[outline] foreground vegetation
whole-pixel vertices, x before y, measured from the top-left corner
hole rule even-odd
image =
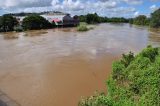
[[[79,106],[160,106],[160,55],[160,49],[156,48],[151,48],[153,47],[149,46],[137,55],[134,55],[134,54],[130,52],[129,54],[123,54],[122,60],[114,62],[112,67],[113,69],[112,74],[110,78],[107,82],[108,92],[106,96],[104,93],[99,94],[98,92],[96,95],[87,98],[80,101]]]

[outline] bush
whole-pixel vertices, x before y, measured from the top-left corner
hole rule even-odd
[[[88,31],[89,29],[89,27],[88,29],[86,24],[80,24],[77,28],[78,31]]]
[[[135,56],[131,53],[124,55],[123,56],[121,60],[113,63],[113,71],[111,76],[109,80],[107,81],[108,93],[107,95],[103,94],[104,95],[99,94],[99,95],[89,97],[86,99],[82,99],[79,104],[81,106],[160,106],[160,86],[159,88],[160,82],[160,53],[159,55],[160,49],[156,48],[151,48],[153,47],[149,46],[147,48],[142,51],[142,52]]]
[[[133,24],[138,25],[149,25],[149,19],[146,19],[148,18],[144,15],[140,15],[133,20]]]

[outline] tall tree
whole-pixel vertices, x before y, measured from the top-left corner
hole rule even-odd
[[[140,15],[133,20],[133,24],[140,25],[148,25],[149,22],[146,16],[144,15]]]
[[[93,14],[87,14],[86,18],[86,22],[89,24],[100,23],[100,20],[98,15],[97,14],[97,13]]]
[[[155,12],[151,14],[151,17],[150,26],[154,28],[160,28],[160,7],[159,9],[155,11]]]

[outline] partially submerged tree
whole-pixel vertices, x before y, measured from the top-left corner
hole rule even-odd
[[[30,30],[39,29],[43,29],[50,28],[52,26],[51,23],[41,16],[34,14],[32,15],[30,15],[23,19],[22,25],[25,30]]]
[[[5,32],[9,31],[13,31],[15,26],[18,25],[18,22],[16,18],[11,15],[2,15],[4,16],[0,17],[0,31]]]

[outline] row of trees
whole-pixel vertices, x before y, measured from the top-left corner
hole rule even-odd
[[[159,28],[160,26],[160,9],[157,10],[151,14],[151,16],[149,19],[147,16],[143,15],[139,15],[138,17],[134,18],[127,19],[122,17],[113,17],[111,18],[98,16],[97,13],[93,14],[91,14],[83,15],[79,16],[79,18],[81,22],[85,22],[89,24],[100,23],[107,22],[122,23],[127,23],[139,25],[145,25],[155,28]]]
[[[114,62],[113,65],[112,70],[113,68],[112,74],[110,78],[107,82],[108,92],[107,96],[103,93],[100,94],[98,93],[95,95],[87,98],[80,101],[79,106],[160,106],[160,86],[159,88],[160,80],[160,49],[156,48],[151,48],[153,47],[149,46],[147,48],[142,51],[142,52],[135,56],[134,54],[130,52],[129,54],[123,54],[123,58],[119,61]]]
[[[122,17],[118,18],[119,17],[113,17],[111,18],[98,16],[97,13],[93,13],[95,14],[91,14],[83,15],[79,16],[79,18],[81,22],[85,22],[89,24],[101,23],[105,22],[109,22],[122,23],[128,23],[129,21],[130,20]]]

